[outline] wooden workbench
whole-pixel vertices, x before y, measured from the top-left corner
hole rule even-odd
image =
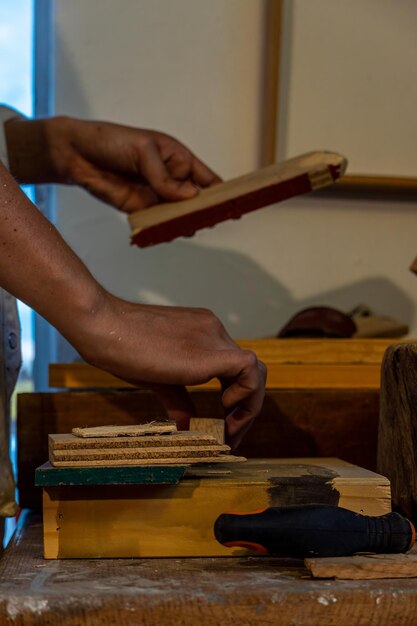
[[[293,625],[325,626],[406,625],[417,623],[417,579],[362,581],[311,580],[301,561],[266,558],[144,559],[47,561],[42,560],[41,521],[38,516],[27,514],[12,542],[0,562],[0,626],[38,626],[42,625],[77,626],[106,626],[122,624],[126,626],[189,626],[193,625],[210,626],[236,624],[240,626]]]

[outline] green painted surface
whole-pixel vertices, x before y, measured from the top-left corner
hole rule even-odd
[[[134,485],[145,484],[177,484],[184,475],[186,468],[183,466],[158,466],[146,467],[142,466],[106,467],[88,467],[82,468],[66,467],[55,468],[48,462],[35,469],[35,485],[45,487],[51,486],[78,485],[123,485],[130,484]]]

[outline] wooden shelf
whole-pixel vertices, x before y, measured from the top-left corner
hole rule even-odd
[[[380,176],[354,175],[346,175],[331,188],[335,190],[353,191],[378,192],[396,194],[400,194],[417,195],[417,177]]]
[[[324,340],[263,339],[259,340],[239,340],[238,344],[244,349],[253,350],[268,367],[267,389],[379,389],[380,369],[384,353],[388,346],[400,341],[393,339],[370,339]],[[55,388],[82,389],[103,389],[132,388],[132,385],[120,380],[108,373],[84,363],[51,364],[49,370],[49,386]],[[213,380],[198,389],[219,389],[218,380]]]

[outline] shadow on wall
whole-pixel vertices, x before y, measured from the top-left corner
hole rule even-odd
[[[343,286],[334,290],[317,294],[311,298],[296,300],[286,286],[278,281],[247,256],[235,252],[208,248],[188,242],[178,242],[174,245],[161,246],[150,254],[146,251],[138,251],[138,261],[140,279],[138,289],[139,300],[149,302],[157,300],[169,304],[201,306],[214,309],[233,337],[259,337],[276,334],[294,313],[306,307],[314,305],[330,305],[347,312],[360,303],[367,304],[383,315],[386,310],[386,303],[395,302],[403,317],[401,321],[410,322],[413,315],[413,301],[388,279],[378,277]],[[132,271],[121,276],[119,288],[127,291],[132,285]]]
[[[69,241],[98,279],[108,290],[121,297],[146,303],[212,308],[233,337],[262,337],[275,335],[294,313],[306,307],[314,305],[329,305],[348,312],[359,304],[369,305],[378,314],[396,316],[406,324],[412,321],[414,310],[413,300],[390,280],[384,277],[375,277],[344,285],[339,288],[319,293],[309,298],[296,299],[286,285],[279,281],[249,257],[239,252],[208,247],[197,241],[182,239],[147,249],[128,246],[129,231],[123,217],[91,200],[83,197],[83,216],[67,214]],[[66,190],[63,199],[67,200],[67,192],[72,199],[73,190]],[[94,250],[90,245],[94,240]]]

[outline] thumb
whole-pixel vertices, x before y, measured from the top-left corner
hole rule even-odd
[[[156,384],[151,386],[152,391],[158,396],[165,408],[169,419],[175,420],[178,430],[189,430],[190,418],[196,415],[195,409],[191,399],[185,387],[180,385],[160,385]]]

